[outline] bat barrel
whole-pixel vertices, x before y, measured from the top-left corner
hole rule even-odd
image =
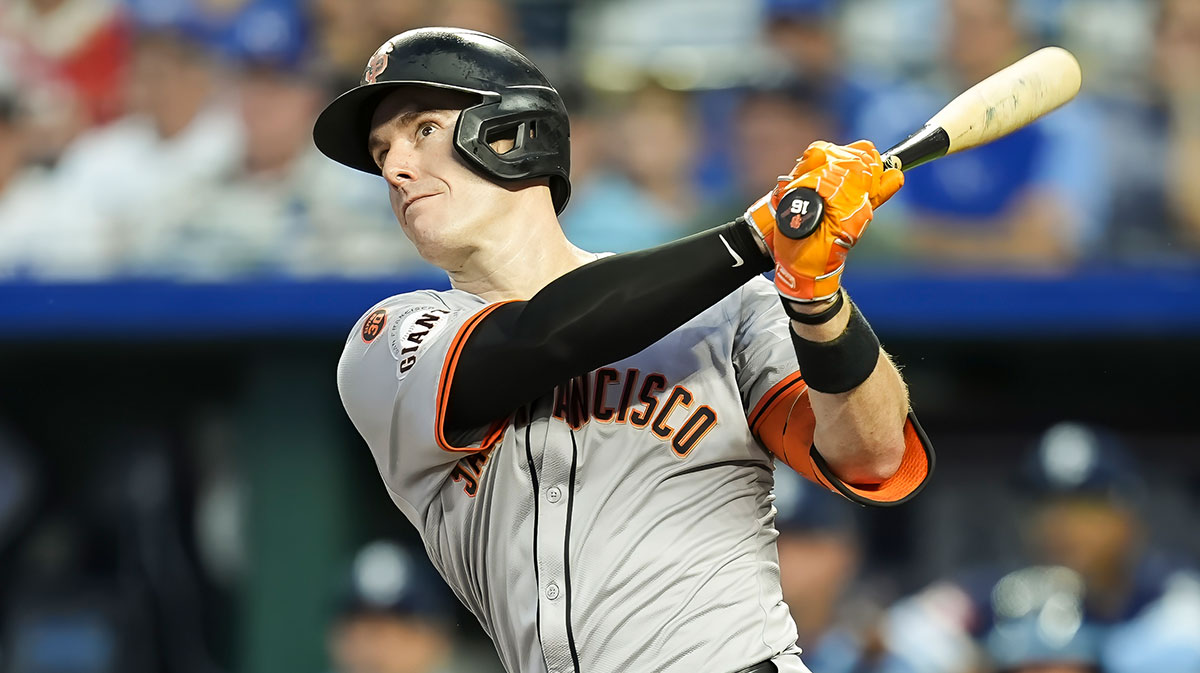
[[[1081,74],[1078,62],[1070,52],[1059,47],[1046,47],[1031,54],[969,88],[945,106],[914,134],[886,152],[887,165],[905,170],[948,154],[960,151],[996,140],[1032,122],[1071,100],[1078,93],[1081,83]]]

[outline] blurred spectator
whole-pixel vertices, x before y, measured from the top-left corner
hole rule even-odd
[[[1061,567],[1033,567],[1007,575],[997,583],[994,594],[997,605],[997,622],[985,640],[986,655],[997,673],[1100,673],[1099,665],[1101,642],[1097,628],[1083,622],[1083,580],[1077,573]]]
[[[428,25],[441,26],[453,26],[476,30],[495,36],[519,47],[522,41],[516,29],[513,13],[508,2],[501,0],[441,0],[433,4],[428,20]]]
[[[574,190],[578,192],[579,186],[590,184],[597,173],[605,171],[607,137],[605,120],[598,107],[590,98],[590,92],[576,83],[568,82],[565,86],[556,86],[568,111],[570,123],[570,175]],[[572,205],[568,201],[568,213]]]
[[[67,85],[75,100],[60,101],[69,105],[78,102],[82,114],[78,121],[83,125],[108,122],[118,116],[124,107],[121,92],[130,53],[128,28],[113,0],[11,0],[0,6],[0,32],[17,43],[21,52],[22,70],[27,86],[34,88],[61,83]]]
[[[857,139],[859,115],[870,94],[878,85],[865,72],[853,70],[839,41],[837,19],[838,3],[833,0],[765,0],[764,30],[768,41],[782,59],[791,77],[805,80],[815,96],[828,102],[832,125],[828,132],[817,139],[843,143]],[[806,144],[792,149],[798,157]]]
[[[290,49],[307,49],[310,41],[309,30],[310,18],[307,0],[123,0],[137,28],[143,33],[181,33],[197,44],[202,45],[219,60],[241,60],[254,55],[282,55]]]
[[[375,541],[362,548],[354,559],[348,596],[330,630],[329,647],[334,673],[479,673],[501,670],[494,655],[454,640],[452,629],[454,598],[421,553],[415,554],[392,542]]]
[[[175,478],[172,450],[153,430],[131,429],[93,443],[93,458],[84,464],[55,464],[48,482],[57,486],[47,490],[28,534],[2,577],[7,590],[0,614],[4,627],[0,642],[8,673],[99,673],[216,672],[204,631],[200,585],[180,527],[181,485]],[[95,478],[83,484],[70,483],[79,467]]]
[[[138,37],[128,95],[130,114],[123,119],[83,135],[65,153],[57,169],[44,212],[36,220],[19,223],[32,229],[26,252],[31,274],[56,278],[92,278],[134,269],[163,253],[165,215],[187,201],[188,195],[212,180],[237,159],[241,137],[233,109],[220,93],[218,71],[211,55],[193,34],[177,31],[147,33]]]
[[[798,644],[803,650],[803,660],[810,669],[823,673],[855,673],[869,670],[878,652],[875,622],[882,609],[865,596],[855,584],[860,568],[861,547],[852,504],[803,480],[794,471],[784,468],[775,471],[775,506],[778,511],[775,522],[779,535],[777,542],[782,591],[798,630]]]
[[[18,116],[17,99],[12,93],[0,91],[0,196],[3,194],[24,167],[25,161],[24,137]]]
[[[819,90],[803,80],[794,80],[776,87],[753,89],[747,92],[739,105],[736,125],[737,175],[741,184],[740,198],[754,200],[773,188],[778,176],[790,170],[808,145],[817,140],[830,139],[835,123],[830,106]]]
[[[693,172],[699,138],[690,94],[648,86],[625,100],[609,120],[606,169],[599,170],[589,182],[574,185],[572,198],[561,218],[567,237],[578,246],[594,252],[620,252],[645,248],[674,239],[713,223],[709,221],[712,200],[696,189]]]
[[[0,424],[0,569],[5,569],[10,544],[22,531],[26,524],[39,489],[39,471],[31,459],[29,448],[6,424]],[[0,582],[0,597],[6,588]]]
[[[1081,257],[1100,238],[1098,228],[1110,195],[1106,183],[1099,120],[1088,102],[1082,98],[1042,120],[990,144],[912,170],[895,204],[910,208],[911,226],[905,236],[913,253],[930,262],[962,267],[1059,268]],[[942,88],[926,91],[907,85],[880,95],[863,116],[865,135],[886,148],[910,132],[959,92],[1029,53],[1012,0],[948,0],[951,28],[946,53],[951,68],[950,79]]]
[[[607,0],[603,2],[570,3],[574,8],[570,31],[571,53],[579,58],[582,79],[588,86],[607,92],[633,92],[651,82],[673,90],[699,91],[737,86],[762,73],[769,60],[769,50],[762,44],[760,6],[755,2],[729,2],[725,0]]]
[[[1112,154],[1121,160],[1108,162],[1114,189],[1105,245],[1112,256],[1127,260],[1194,256],[1200,249],[1200,171],[1193,157],[1200,148],[1200,4],[1190,0],[1165,0],[1161,5],[1149,74],[1144,80],[1149,84],[1149,105],[1139,101],[1113,100],[1105,107],[1110,125],[1104,136],[1112,146]]]
[[[404,2],[396,2],[392,0],[366,0],[363,8],[372,28],[375,32],[375,39],[360,49],[365,49],[367,58],[382,43],[393,36],[410,29],[428,24],[428,13],[434,3],[429,0],[415,0]],[[360,55],[360,61],[365,62]]]
[[[376,177],[347,172],[317,153],[310,138],[313,121],[325,102],[321,78],[308,60],[291,60],[300,49],[288,49],[277,58],[262,54],[251,57],[238,73],[238,112],[245,139],[241,160],[225,169],[212,182],[198,185],[170,211],[156,214],[166,225],[159,228],[167,238],[155,246],[158,254],[143,261],[139,270],[157,275],[225,278],[256,274],[379,276],[412,269],[420,260],[399,232],[385,197],[386,185]]]
[[[753,87],[743,92],[732,116],[733,176],[735,180],[730,199],[713,219],[713,223],[729,221],[743,214],[747,207],[775,187],[778,177],[790,170],[806,147],[815,140],[828,139],[833,136],[835,124],[829,104],[818,89],[805,80],[791,79],[778,84]]]
[[[1154,25],[1162,3],[1138,0],[1022,0],[1022,9],[1037,7],[1042,11],[1035,19],[1046,43],[1064,45],[1079,59],[1084,76],[1084,85],[1089,95],[1105,98],[1139,98],[1146,92],[1144,79],[1155,33]]]
[[[153,626],[144,585],[129,577],[114,577],[115,551],[103,542],[94,522],[58,514],[45,518],[19,548],[19,556],[4,577],[9,590],[0,618],[5,625],[0,647],[5,656],[5,672],[14,673],[152,673],[155,669],[155,642],[146,636]]]
[[[311,5],[314,24],[317,28],[314,45],[322,61],[332,74],[331,93],[340,93],[359,84],[365,63],[376,48],[395,34],[426,24],[426,15],[429,3],[425,0],[406,0],[402,2],[391,0],[364,0],[360,2],[346,2],[342,0],[312,0]]]
[[[313,22],[320,27],[315,36],[314,47],[319,56],[330,68],[333,78],[330,94],[337,94],[358,84],[362,75],[365,59],[369,57],[368,49],[375,34],[369,20],[369,13],[363,11],[360,3],[350,3],[339,0],[312,0]],[[419,3],[393,3],[399,5],[413,6]]]
[[[893,607],[887,634],[895,671],[957,673],[985,659],[983,646],[990,637],[1000,666],[1010,665],[995,650],[1007,638],[1037,637],[1021,645],[1034,652],[1057,648],[1057,657],[1080,664],[1095,663],[1107,673],[1181,673],[1200,669],[1200,576],[1193,567],[1170,559],[1148,542],[1138,507],[1147,493],[1129,453],[1111,436],[1100,430],[1065,422],[1049,429],[1028,459],[1022,482],[1032,495],[1032,513],[1026,517],[1029,567],[1010,572],[983,569],[933,586]],[[1032,624],[1041,631],[1020,636]]]
[[[0,89],[0,277],[22,274],[28,269],[32,252],[40,242],[49,244],[44,233],[38,230],[48,211],[56,209],[65,214],[62,204],[54,204],[49,189],[49,169],[29,161],[33,146],[31,116],[24,100],[18,97],[15,91]]]

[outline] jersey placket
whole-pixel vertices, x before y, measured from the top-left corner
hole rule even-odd
[[[565,673],[576,670],[571,645],[570,605],[568,564],[573,472],[575,459],[574,437],[569,426],[548,416],[545,420],[548,426],[537,477],[537,559],[539,588],[540,642],[549,673]]]

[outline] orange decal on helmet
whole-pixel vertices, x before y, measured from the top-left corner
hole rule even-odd
[[[387,66],[388,60],[388,55],[393,51],[393,43],[389,41],[379,48],[369,61],[366,67],[363,79],[364,83],[370,84],[374,84],[378,76],[383,73]]]

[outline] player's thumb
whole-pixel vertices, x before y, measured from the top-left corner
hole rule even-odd
[[[871,196],[871,204],[873,208],[877,208],[891,198],[904,184],[904,174],[901,170],[893,168],[888,168],[880,177],[878,190]]]
[[[823,141],[816,141],[807,148],[794,168],[791,176],[793,179],[801,177],[805,174],[820,167],[826,163],[826,153],[825,149],[829,144]]]

